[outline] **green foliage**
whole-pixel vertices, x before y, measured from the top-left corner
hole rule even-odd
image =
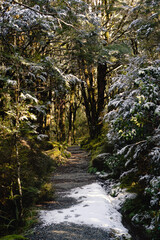
[[[75,118],[71,126],[73,142],[75,142],[75,138],[82,138],[89,135],[88,126],[95,136],[103,117],[104,103],[109,101],[107,117],[111,129],[101,129],[104,134],[81,144],[91,151],[92,159],[98,154],[106,152],[112,154],[104,163],[104,168],[112,172],[114,177],[120,177],[124,185],[127,181],[131,185],[135,183],[141,195],[146,187],[147,197],[155,200],[158,193],[157,187],[149,186],[147,191],[147,179],[142,183],[136,183],[147,174],[159,176],[160,172],[159,129],[159,75],[158,60],[152,61],[158,56],[159,48],[159,37],[158,18],[159,4],[158,0],[132,1],[132,3],[112,1],[109,5],[104,1],[95,7],[92,0],[92,10],[85,1],[73,1],[69,2],[61,1],[26,1],[16,2],[7,0],[0,3],[0,26],[1,30],[0,41],[1,48],[0,57],[2,61],[0,68],[0,150],[1,154],[0,171],[0,202],[2,229],[15,229],[20,223],[20,216],[23,212],[21,202],[25,210],[39,199],[50,199],[53,193],[52,186],[46,180],[49,174],[57,165],[64,164],[69,154],[64,145],[51,141],[55,139],[64,142],[68,134],[69,124],[69,110],[71,114],[71,119]],[[102,72],[97,70],[99,66],[104,67],[104,78],[98,77]],[[139,53],[150,57],[146,62],[143,57],[136,57]],[[122,69],[121,73],[114,78],[116,69]],[[158,208],[154,204],[152,211],[153,215]],[[86,117],[84,113],[84,107],[79,107],[83,103],[86,108]],[[85,82],[83,95],[80,87]],[[94,172],[96,168],[90,167],[89,171]],[[108,84],[107,89],[105,85],[102,92],[101,85]],[[135,57],[131,59],[131,48]],[[18,177],[21,184],[18,186]],[[23,2],[29,6],[24,7]],[[84,104],[86,95],[86,105]]]
[[[88,170],[88,172],[92,174],[93,172],[93,174],[97,172],[99,170],[97,168],[90,166]]]
[[[105,169],[103,170],[110,169],[108,170],[112,172],[112,176],[115,178],[119,178],[124,169],[124,162],[125,162],[123,158],[119,156],[115,155],[111,155],[111,156],[107,158],[107,159],[104,163]]]
[[[145,211],[148,209],[146,209],[148,200],[144,198],[141,197],[143,196],[139,197],[138,197],[134,199],[130,199],[125,202],[122,208],[122,212],[126,215],[129,216],[130,219],[136,215],[136,213],[140,211],[141,209],[141,211]]]
[[[106,48],[108,51],[109,55],[114,55],[112,56],[118,57],[118,55],[127,54],[131,54],[131,49],[129,45],[124,43],[119,43],[121,44],[116,43],[118,44],[111,44],[106,47]]]
[[[49,141],[43,140],[45,141],[40,141],[38,144],[40,148],[41,149],[45,151],[53,149],[53,147],[54,147],[52,142],[50,141]]]
[[[1,157],[0,170],[0,194],[1,192],[0,207],[1,213],[0,217],[1,221],[0,230],[3,230],[3,232],[8,231],[15,229],[15,227],[19,227],[25,223],[18,218],[19,212],[19,201],[20,197],[18,189],[17,180],[17,164],[15,154],[16,151],[14,143],[14,138],[9,135],[0,140]],[[31,207],[41,196],[41,188],[48,177],[48,174],[53,171],[54,161],[50,157],[43,153],[42,153],[37,144],[34,140],[20,139],[18,143],[19,152],[19,156],[21,160],[21,179],[23,182],[23,186],[22,190],[24,195],[22,196],[24,217],[25,219],[25,209]]]
[[[143,95],[139,95],[141,96],[137,96],[137,98],[135,102],[134,107],[131,112],[131,116],[124,122],[123,117],[121,116],[117,119],[115,123],[115,127],[121,137],[126,138],[126,140],[138,138],[140,139],[145,135],[149,135],[149,134],[152,130],[155,124],[156,127],[157,120],[156,122],[157,117],[154,113],[154,112],[156,108],[155,101],[148,99],[148,106],[147,104],[146,97]],[[145,92],[144,85],[141,85],[141,88],[144,95]],[[152,118],[152,125],[151,127],[150,121]],[[152,89],[157,86],[152,85]],[[147,88],[146,83],[145,84],[145,88]],[[150,92],[152,91],[147,91]]]
[[[137,198],[133,200],[127,200],[123,207],[123,212],[125,216],[129,217],[129,221],[140,228],[144,233],[144,237],[147,231],[148,239],[157,239],[160,234],[159,227],[159,178],[160,172],[159,163],[160,159],[159,136],[159,105],[160,101],[159,96],[159,80],[160,74],[158,61],[151,62],[145,59],[137,57],[134,62],[130,60],[132,64],[126,70],[125,74],[120,75],[115,78],[113,84],[110,89],[111,98],[108,107],[108,111],[106,118],[110,124],[110,128],[107,136],[109,144],[115,144],[115,147],[113,151],[115,153],[110,159],[107,164],[111,165],[114,175],[120,179],[121,183],[121,187],[125,187],[128,191],[137,193]],[[118,159],[115,162],[113,156]]]
[[[46,183],[42,185],[41,188],[39,195],[38,202],[41,201],[39,202],[44,201],[49,201],[53,199],[54,195],[54,191],[53,184],[51,183]]]
[[[67,158],[69,158],[71,156],[70,151],[69,153],[66,149],[66,145],[64,144],[62,144],[58,142],[54,142],[52,143],[53,149],[46,151],[46,154],[51,158],[52,158],[55,164],[55,165],[59,166],[65,164],[66,160],[67,162]]]
[[[89,136],[88,128],[87,123],[86,115],[85,114],[84,107],[80,107],[77,111],[77,115],[75,123],[75,127],[76,131],[75,135],[76,139],[76,143],[80,143],[81,145],[81,142],[85,141],[85,138],[86,140]]]
[[[101,153],[103,153],[104,147],[105,142],[106,144],[106,139],[104,135],[102,134],[103,135],[99,135],[97,138],[91,139],[87,137],[81,141],[81,147],[86,149],[90,151],[91,151],[91,157],[92,159],[96,156]]]
[[[159,211],[157,210],[159,210],[160,198],[159,190],[160,188],[160,177],[153,177],[150,181],[147,187],[146,187],[144,192],[146,196],[150,198],[150,203],[152,207],[152,209]]]
[[[0,239],[1,240],[26,240],[28,239],[20,235],[8,235],[6,236],[5,236],[1,238]]]
[[[147,196],[142,195],[140,196],[139,196],[133,200],[131,199],[126,201],[123,206],[122,208],[122,212],[132,224],[136,227],[141,231],[143,231],[143,238],[145,235],[149,238],[148,239],[158,240],[159,238],[160,230],[159,219],[160,215],[159,208],[157,210],[149,209],[148,210],[149,201],[150,203],[150,198]]]
[[[103,138],[105,139],[101,147],[101,152],[104,153],[106,152],[107,153],[113,154],[114,146],[114,144],[113,144],[107,140],[107,137]]]
[[[129,27],[132,31],[130,33],[132,37],[137,38],[140,46],[139,46],[144,52],[150,56],[154,57],[158,57],[158,48],[159,40],[158,42],[160,32],[159,31],[158,23],[159,9],[159,1],[155,0],[154,2],[150,0],[144,0],[144,1],[137,5],[137,8],[133,11],[134,17],[133,15],[132,21]],[[136,15],[138,12],[138,16]]]
[[[71,157],[71,153],[66,150],[65,149],[62,153],[62,156],[66,158],[70,158]]]

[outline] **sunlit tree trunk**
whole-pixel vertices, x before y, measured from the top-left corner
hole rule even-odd
[[[78,106],[76,102],[75,101],[73,113],[73,118],[72,131],[72,143],[75,144],[76,140],[76,129],[75,124],[77,112]]]
[[[63,100],[60,105],[60,116],[59,123],[60,137],[60,142],[64,142],[66,140],[65,125],[65,103]]]
[[[68,135],[68,142],[70,146],[72,143],[72,130],[73,116],[73,109],[74,95],[74,88],[73,90],[71,86],[70,102],[68,103],[70,104],[69,107],[69,119],[68,117],[69,122]]]
[[[19,75],[17,80],[16,97],[16,117],[15,140],[16,159],[17,171],[17,180],[19,195],[19,218],[20,220],[23,214],[23,210],[22,195],[23,195],[22,192],[21,174],[21,163],[19,155],[19,149],[18,145],[19,137],[18,131],[19,133],[20,121],[19,122],[20,114],[20,102],[19,98],[20,90],[20,82]]]
[[[68,122],[69,120],[68,135],[68,143],[71,145],[73,141],[74,135],[74,130],[73,132],[75,117],[76,114],[75,113],[76,110],[74,105],[75,105],[74,99],[75,95],[75,91],[76,91],[74,83],[73,85],[71,85],[70,101],[69,102],[69,115]]]

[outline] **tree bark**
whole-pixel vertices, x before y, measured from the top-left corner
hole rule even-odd
[[[97,71],[97,79],[98,95],[98,115],[100,115],[104,108],[104,96],[106,84],[106,80],[105,77],[106,79],[107,65],[105,64],[98,64]]]
[[[60,136],[60,142],[64,142],[66,140],[65,127],[65,104],[63,101],[60,106],[60,118],[59,122]]]
[[[17,83],[16,94],[15,98],[16,96],[16,124],[15,129],[16,127],[15,140],[16,157],[17,173],[17,180],[19,195],[19,213],[18,215],[19,221],[22,217],[23,213],[23,209],[22,196],[23,196],[22,191],[21,174],[21,164],[19,156],[18,141],[19,137],[18,139],[18,134],[20,125],[19,116],[20,118],[19,104],[20,100],[19,102],[20,86],[20,81],[18,77]]]

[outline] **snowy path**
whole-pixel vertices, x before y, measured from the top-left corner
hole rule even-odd
[[[51,240],[65,240],[69,239],[74,240],[78,239],[87,240],[99,240],[122,239],[125,235],[124,239],[130,239],[127,229],[122,224],[121,219],[121,215],[118,210],[121,199],[125,196],[121,196],[114,198],[107,194],[95,177],[87,172],[89,158],[87,153],[78,147],[72,147],[69,149],[73,155],[66,164],[58,169],[52,180],[54,185],[56,188],[56,195],[57,197],[56,202],[49,203],[46,209],[40,211],[40,218],[42,223],[35,232],[34,236],[31,236],[30,239],[38,240],[42,239]]]

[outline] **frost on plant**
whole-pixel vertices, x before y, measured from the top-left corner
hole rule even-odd
[[[126,69],[125,73],[117,75],[113,80],[112,84],[109,89],[110,99],[108,106],[108,111],[105,116],[105,120],[110,126],[107,136],[108,141],[116,146],[114,152],[114,153],[121,161],[121,165],[119,165],[120,178],[122,182],[129,184],[131,180],[131,187],[137,186],[136,191],[139,191],[146,201],[144,208],[140,205],[138,212],[134,212],[133,216],[131,220],[136,224],[141,225],[148,231],[159,231],[159,224],[160,214],[159,210],[160,196],[160,130],[159,122],[160,107],[160,86],[159,82],[160,78],[160,72],[159,61],[149,61],[144,58],[136,57],[131,60]],[[138,25],[140,21],[135,21],[132,25]]]

